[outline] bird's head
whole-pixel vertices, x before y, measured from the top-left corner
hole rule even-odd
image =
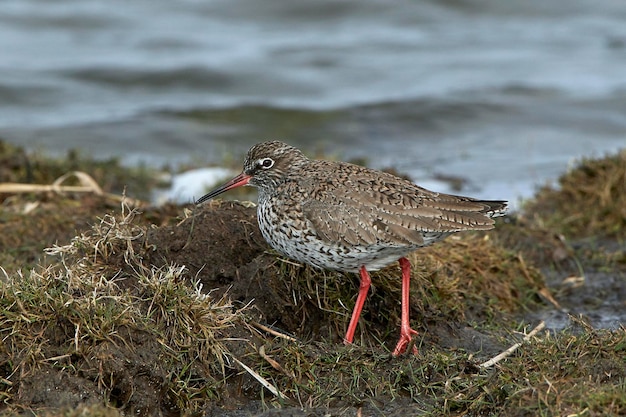
[[[231,180],[200,198],[197,202],[198,204],[211,199],[224,192],[240,186],[249,185],[257,187],[268,193],[276,187],[288,177],[289,171],[297,168],[308,160],[301,151],[294,147],[279,141],[271,141],[258,144],[249,149],[244,162],[243,172]]]

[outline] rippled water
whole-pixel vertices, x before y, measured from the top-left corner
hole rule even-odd
[[[506,2],[497,0],[408,2],[366,1],[278,1],[251,2],[240,0],[187,1],[4,0],[0,8],[0,137],[13,143],[60,152],[77,146],[97,156],[118,155],[127,162],[174,163],[188,160],[220,162],[226,153],[237,158],[254,142],[279,138],[312,152],[323,150],[343,158],[365,158],[372,167],[395,166],[429,188],[449,190],[441,176],[457,176],[468,180],[460,192],[483,197],[512,199],[530,195],[535,184],[554,178],[580,155],[598,155],[626,146],[626,3],[612,0],[573,0]]]

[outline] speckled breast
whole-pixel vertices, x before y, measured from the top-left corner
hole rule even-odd
[[[328,242],[319,238],[312,227],[311,223],[306,220],[296,204],[288,210],[282,205],[271,202],[260,200],[257,210],[259,227],[263,236],[270,245],[281,254],[291,259],[320,268],[337,270],[349,272],[358,272],[361,266],[365,266],[369,271],[378,270],[396,261],[400,258],[422,246],[392,246],[381,242],[366,246],[348,246],[333,242]]]

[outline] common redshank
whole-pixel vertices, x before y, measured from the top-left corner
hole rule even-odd
[[[493,217],[505,214],[507,201],[482,200],[430,191],[391,174],[348,163],[309,159],[299,149],[278,141],[258,143],[248,151],[241,174],[200,198],[198,205],[228,190],[245,185],[256,186],[259,191],[257,211],[259,226],[263,236],[272,247],[284,256],[316,267],[360,274],[360,288],[344,340],[346,344],[352,343],[358,322],[371,282],[369,271],[376,271],[396,261],[400,264],[402,275],[402,294],[400,338],[393,352],[394,356],[404,353],[417,332],[409,326],[409,291],[411,266],[406,256],[417,249],[434,243],[456,232],[470,230],[488,230],[494,227]],[[417,354],[417,348],[413,344],[413,353]]]

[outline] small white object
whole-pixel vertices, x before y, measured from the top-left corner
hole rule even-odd
[[[217,167],[205,168],[196,169],[177,174],[172,177],[171,184],[168,189],[155,190],[152,200],[155,204],[162,204],[166,202],[173,202],[181,204],[190,203],[202,197],[211,187],[215,186],[234,175],[234,171],[229,169]]]

